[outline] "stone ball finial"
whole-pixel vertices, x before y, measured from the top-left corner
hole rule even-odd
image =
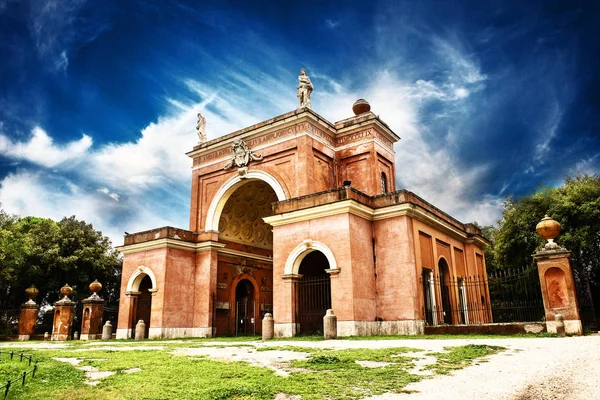
[[[103,286],[96,278],[89,286],[90,291],[95,294],[100,291],[103,287]]]
[[[357,115],[358,115],[369,112],[371,108],[369,103],[366,100],[362,99],[358,99],[353,105],[352,109],[356,116]]]
[[[536,229],[539,235],[547,241],[545,248],[553,248],[558,247],[554,240],[560,233],[560,223],[554,220],[547,215],[537,224]]]

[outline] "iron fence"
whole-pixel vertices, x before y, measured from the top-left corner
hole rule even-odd
[[[424,270],[420,280],[423,290],[424,315],[428,325],[453,324],[474,324],[510,322],[524,322],[543,321],[545,316],[543,303],[538,275],[536,267],[525,267],[513,269],[489,272],[487,277],[478,275],[465,277],[456,277],[445,275],[435,275],[431,270]]]
[[[545,314],[537,266],[532,265],[523,267],[488,272],[489,289],[493,316],[493,321],[498,323],[511,322],[524,322],[545,321]]]
[[[28,366],[32,366],[33,362],[33,367],[31,370],[25,371],[17,377],[13,379],[9,379],[4,385],[0,386],[0,393],[4,392],[4,399],[6,399],[8,395],[11,388],[12,387],[20,382],[23,387],[26,383],[26,379],[29,374],[32,380],[33,379],[37,370],[38,361],[34,359],[31,355],[26,355],[22,352],[17,354],[13,351],[9,352],[5,351],[0,351],[0,363],[5,362],[2,358],[3,356],[10,357],[11,362],[14,358],[15,354],[19,357],[19,362],[28,361]]]

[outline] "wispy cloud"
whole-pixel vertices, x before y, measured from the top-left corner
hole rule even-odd
[[[88,152],[92,145],[92,139],[90,136],[83,134],[80,140],[70,142],[65,145],[56,145],[53,140],[45,131],[38,127],[33,129],[31,138],[25,142],[16,142],[12,140],[4,134],[0,134],[0,154],[18,160],[25,160],[46,167],[54,167],[67,162],[78,162]]]

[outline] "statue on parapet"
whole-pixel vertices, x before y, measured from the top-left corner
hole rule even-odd
[[[310,97],[312,92],[314,88],[312,83],[309,77],[308,77],[304,68],[301,68],[300,73],[298,77],[298,81],[297,96],[300,102],[300,108],[311,108]]]
[[[206,119],[201,115],[203,114],[199,113],[197,115],[198,118],[196,127],[199,140],[199,144],[205,143],[207,141],[206,128]]]

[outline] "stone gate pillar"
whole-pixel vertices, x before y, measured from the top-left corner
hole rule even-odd
[[[544,247],[533,255],[537,263],[546,318],[547,332],[556,333],[556,323],[555,316],[559,314],[564,318],[565,330],[567,334],[581,335],[583,331],[578,308],[575,284],[569,260],[571,252],[555,243],[554,239],[560,232],[560,224],[547,216],[536,227],[537,232],[547,241]]]
[[[19,321],[19,340],[29,340],[34,333],[36,324],[39,307],[33,300],[39,293],[39,290],[33,285],[24,291],[29,298],[29,300],[21,306]]]
[[[82,322],[80,336],[80,340],[91,340],[100,339],[102,336],[102,330],[103,308],[104,300],[96,293],[102,289],[102,285],[96,280],[89,285],[90,292],[92,290],[92,295],[82,301],[83,307]]]
[[[51,339],[53,341],[60,341],[69,340],[71,335],[76,303],[70,300],[68,297],[73,291],[71,287],[67,284],[60,289],[60,293],[65,297],[55,303],[54,304],[54,314],[53,329]]]

